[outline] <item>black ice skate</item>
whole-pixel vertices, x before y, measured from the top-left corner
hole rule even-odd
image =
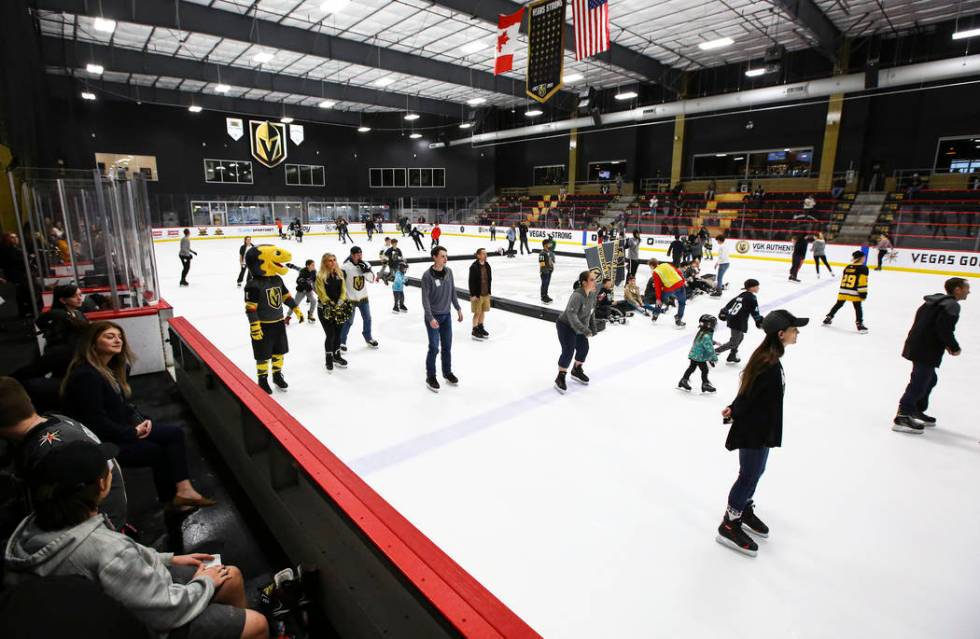
[[[682,378],[677,385],[678,389],[684,390],[690,392],[692,388],[687,378]]]
[[[566,371],[560,371],[557,376],[554,383],[555,388],[560,394],[565,394],[567,390],[566,377]]]
[[[911,416],[900,413],[894,417],[892,429],[893,431],[913,434],[922,434],[924,430],[923,424]]]
[[[275,372],[272,377],[274,385],[278,388],[284,391],[288,388],[288,384],[285,380],[283,374],[280,372]]]
[[[332,373],[334,368],[333,357],[332,353],[327,352],[325,356],[325,366],[328,373]]]
[[[377,340],[371,339],[367,339],[369,340],[365,340],[367,345],[371,348],[375,349],[379,349],[379,344]]]
[[[726,359],[726,363],[730,365],[737,365],[741,361],[734,352],[731,352]]]
[[[704,381],[701,388],[702,393],[712,393],[716,392],[716,389],[710,382]]]
[[[483,324],[479,324],[477,328],[486,339],[490,336],[489,332],[487,332]]]
[[[867,334],[869,331],[867,327],[860,323],[858,323],[856,329],[857,327],[857,332],[861,334]]]
[[[737,551],[753,557],[757,555],[758,546],[742,528],[743,519],[729,520],[726,514],[718,530],[718,534],[716,537],[716,541]]]
[[[336,367],[341,368],[347,368],[348,362],[342,357],[340,349],[333,354],[333,360]]]
[[[571,377],[578,382],[584,385],[588,385],[590,383],[590,379],[584,372],[581,365],[574,365],[571,371]]]
[[[553,302],[552,298],[548,296],[544,296],[541,298],[541,302],[545,304],[549,304]]]
[[[427,377],[426,381],[426,385],[429,390],[435,393],[438,393],[440,389],[439,383],[435,377]]]
[[[262,390],[271,395],[273,392],[271,387],[269,384],[267,375],[263,375],[258,378],[258,385]]]
[[[680,319],[681,318],[675,317],[675,328],[679,330],[684,328],[687,324]]]
[[[933,417],[925,414],[921,412],[917,412],[913,414],[914,419],[922,423],[924,427],[935,427],[937,420]]]
[[[398,306],[397,305],[393,307],[392,312],[395,314],[399,314],[400,312],[400,310]]]
[[[480,331],[478,327],[474,327],[472,330],[471,335],[474,340],[481,341],[486,341],[486,336]]]
[[[831,325],[833,320],[833,316],[829,315],[827,315],[823,321],[822,325],[826,326],[830,326]]]
[[[457,386],[459,382],[458,378],[451,372],[443,375],[443,379],[449,384],[453,386]]]
[[[769,534],[769,528],[754,514],[754,502],[750,500],[743,511],[741,519],[743,530],[761,538],[768,538]]]
[[[348,349],[346,344],[345,343],[341,343],[339,347],[339,351],[343,352],[347,352]]]
[[[408,311],[407,307],[404,305],[400,305],[399,308],[400,312],[405,313],[409,312]]]

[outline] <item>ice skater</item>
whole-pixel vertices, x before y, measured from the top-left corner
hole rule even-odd
[[[683,320],[686,304],[686,281],[682,274],[676,266],[658,260],[654,258],[648,262],[652,272],[651,278],[649,279],[644,292],[644,304],[656,305],[651,318],[655,322],[659,315],[665,311],[664,302],[671,298],[676,299],[678,310],[675,316],[675,327],[682,330],[686,325]]]
[[[430,232],[431,240],[431,247],[434,248],[439,245],[439,240],[441,236],[442,232],[437,220]]]
[[[189,286],[186,277],[189,272],[191,265],[192,258],[198,254],[190,248],[190,230],[185,228],[183,231],[183,236],[180,240],[179,257],[182,264],[182,271],[179,286]]]
[[[306,260],[304,268],[300,269],[296,280],[296,294],[295,299],[297,306],[301,306],[304,301],[308,301],[307,321],[314,324],[316,320],[315,312],[317,300],[314,289],[316,278],[316,270],[314,260]]]
[[[354,312],[347,296],[344,272],[339,266],[335,254],[325,253],[322,257],[315,283],[315,289],[318,301],[318,317],[324,332],[325,365],[328,372],[332,373],[335,367],[346,368],[348,363],[342,355],[340,348],[340,329]]]
[[[489,335],[484,326],[485,314],[491,309],[491,294],[492,270],[487,258],[487,254],[485,248],[479,248],[475,254],[476,258],[469,268],[468,285],[470,296],[472,317],[472,338],[479,341],[486,341]]]
[[[350,255],[345,261],[342,267],[345,278],[347,296],[356,311],[360,312],[363,326],[362,335],[368,347],[376,349],[380,346],[372,336],[372,321],[368,296],[367,284],[375,281],[375,275],[370,265],[362,259],[362,251],[360,247],[354,245],[350,250]],[[352,312],[341,328],[340,337],[340,351],[347,352],[346,344],[348,335],[353,323],[355,313]]]
[[[393,313],[407,313],[408,310],[404,303],[405,297],[404,293],[405,279],[408,268],[408,264],[400,261],[395,269],[395,274],[392,283],[392,289],[394,300]]]
[[[450,311],[450,304],[457,312],[457,321],[463,322],[463,314],[456,295],[452,270],[447,267],[448,255],[445,247],[435,246],[430,252],[434,264],[423,274],[421,282],[421,296],[428,341],[428,349],[426,359],[426,385],[429,390],[436,393],[440,392],[440,385],[436,377],[436,357],[441,353],[442,374],[445,381],[452,386],[458,385],[459,381],[452,371],[452,327]]]
[[[526,220],[521,220],[521,221],[518,227],[520,242],[520,251],[522,256],[526,248],[528,254],[532,253],[528,243],[528,234],[529,228]]]
[[[823,234],[818,232],[815,236],[813,241],[812,248],[813,257],[815,264],[818,280],[820,277],[820,265],[822,261],[832,278],[834,274],[826,256],[826,242],[823,236]]]
[[[513,249],[514,243],[515,245],[517,235],[516,233],[515,226],[511,224],[506,233],[506,237],[508,242],[507,257],[511,258],[515,257],[516,253]]]
[[[917,311],[903,348],[902,357],[912,362],[911,378],[899,402],[898,412],[893,421],[892,431],[921,434],[925,426],[934,427],[937,420],[923,412],[928,409],[930,395],[938,380],[936,370],[940,365],[945,351],[954,357],[960,355],[961,348],[955,337],[955,328],[960,315],[960,302],[966,299],[970,292],[970,283],[961,277],[953,277],[945,281],[945,292],[925,296],[924,302]]]
[[[540,290],[540,298],[542,303],[549,304],[553,301],[549,296],[549,291],[550,283],[554,270],[555,259],[554,246],[554,241],[550,238],[546,238],[542,243],[542,248],[539,254],[539,274],[541,283]]]
[[[634,277],[640,264],[639,253],[641,242],[640,234],[638,230],[634,230],[631,237],[626,239],[625,243],[627,251],[627,255],[629,262],[629,269],[628,274]]]
[[[868,278],[869,270],[865,263],[866,255],[861,251],[853,251],[852,256],[852,262],[843,270],[837,301],[826,316],[823,322],[824,326],[830,326],[836,313],[848,301],[852,302],[854,306],[857,331],[862,334],[868,333],[868,329],[863,323],[863,310],[862,303],[868,296]]]
[[[877,254],[877,265],[875,270],[879,271],[883,270],[882,263],[883,258],[892,250],[892,244],[885,233],[881,233],[876,244]]]
[[[748,320],[750,316],[754,319],[756,327],[761,328],[763,319],[760,313],[757,295],[760,285],[758,281],[750,278],[744,282],[743,292],[728,302],[719,313],[719,318],[726,323],[731,332],[728,342],[720,346],[714,351],[718,354],[731,350],[725,362],[733,366],[741,361],[738,357],[738,349],[743,340],[748,328]]]
[[[346,244],[348,239],[353,243],[353,238],[349,235],[348,225],[347,221],[343,218],[339,218],[336,223],[337,227],[338,234],[338,238],[342,243]]]
[[[252,241],[250,236],[245,236],[242,244],[239,249],[239,263],[240,269],[237,281],[237,286],[240,288],[248,270],[245,261],[245,255],[246,253],[252,245]],[[252,277],[249,273],[249,279]]]
[[[566,376],[574,355],[574,365],[571,371],[571,377],[583,385],[588,385],[590,381],[582,367],[589,351],[589,338],[596,334],[595,310],[597,295],[596,274],[589,270],[581,272],[577,280],[578,286],[572,293],[564,310],[557,320],[556,325],[561,352],[558,362],[558,374],[553,385],[559,393],[563,394],[567,391]]]
[[[780,361],[786,346],[796,343],[800,327],[808,324],[808,318],[798,318],[782,309],[770,312],[764,319],[762,325],[766,335],[763,341],[750,357],[742,375],[739,390],[733,402],[721,412],[725,422],[732,423],[725,444],[726,450],[739,450],[739,474],[728,495],[726,512],[718,529],[717,542],[751,556],[757,555],[758,545],[748,533],[761,538],[769,537],[769,528],[755,515],[753,497],[760,479],[765,469],[770,448],[781,446],[783,405],[785,377]]]
[[[807,251],[807,245],[810,239],[803,234],[799,234],[794,243],[792,257],[791,268],[789,278],[790,281],[798,282],[802,281],[798,277],[800,269],[805,259]]]
[[[725,286],[724,281],[725,276],[730,266],[730,248],[727,243],[724,235],[717,236],[718,250],[718,259],[715,265],[717,272],[715,289],[710,295],[714,297],[721,297]]]
[[[691,350],[688,355],[689,365],[677,385],[679,389],[690,392],[692,389],[690,383],[690,377],[696,369],[700,370],[702,384],[701,389],[702,393],[714,393],[717,389],[709,382],[708,369],[709,363],[713,368],[718,359],[715,349],[716,344],[713,339],[714,330],[717,324],[717,318],[709,314],[704,314],[699,319],[699,329],[694,338]]]
[[[425,251],[424,246],[421,239],[424,233],[419,229],[418,225],[413,225],[409,233],[414,242],[416,249],[420,251]]]
[[[489,227],[490,238],[491,242],[496,242],[496,233],[497,229],[495,221],[491,220]]]
[[[304,228],[303,224],[301,220],[297,219],[295,223],[295,238],[298,243],[302,243],[304,234]]]

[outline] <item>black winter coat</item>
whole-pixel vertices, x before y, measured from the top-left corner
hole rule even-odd
[[[936,367],[940,366],[943,355],[946,350],[958,351],[960,347],[954,335],[955,326],[959,318],[960,307],[954,297],[944,294],[932,294],[924,297],[925,302],[917,311],[913,325],[909,332],[901,355],[906,359]]]
[[[469,269],[468,282],[468,286],[471,297],[480,297],[481,293],[481,285],[480,264],[478,260],[474,260]],[[489,262],[486,262],[485,266],[487,270],[487,281],[488,295],[492,289],[492,270]]]
[[[760,373],[746,393],[738,395],[731,405],[732,415],[732,423],[725,445],[728,450],[747,448],[768,448],[781,446],[783,414],[784,378],[782,365],[778,362]]]
[[[63,403],[66,414],[82,423],[96,434],[100,440],[116,443],[127,443],[137,440],[135,426],[145,419],[94,367],[87,363],[82,363],[72,371],[65,384]]]

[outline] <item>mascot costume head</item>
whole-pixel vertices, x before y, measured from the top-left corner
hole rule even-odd
[[[245,264],[252,276],[256,278],[263,277],[270,277],[276,275],[286,275],[288,271],[287,263],[291,261],[292,255],[289,251],[270,244],[253,245],[245,254]]]

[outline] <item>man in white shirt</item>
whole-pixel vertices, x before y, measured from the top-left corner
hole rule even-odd
[[[724,286],[724,277],[730,265],[730,247],[724,235],[720,235],[716,238],[718,249],[718,259],[716,263],[717,272],[716,283],[716,290],[710,294],[716,297],[721,296]]]

